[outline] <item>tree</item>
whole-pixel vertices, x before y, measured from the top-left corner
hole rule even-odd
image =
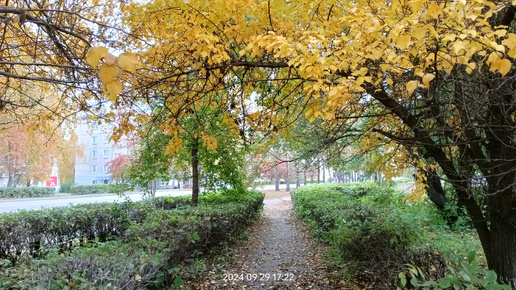
[[[127,172],[129,169],[131,165],[131,158],[129,155],[123,154],[118,156],[111,161],[110,161],[108,165],[111,176],[112,179],[118,182],[125,182],[127,179]]]
[[[144,186],[153,180],[170,178],[175,173],[180,173],[182,178],[192,178],[192,204],[196,206],[201,185],[208,191],[224,189],[245,189],[245,179],[244,158],[247,151],[246,146],[229,126],[234,124],[229,117],[230,113],[223,106],[213,107],[207,105],[201,100],[196,102],[189,115],[174,119],[173,111],[165,105],[167,98],[155,98],[154,108],[147,116],[148,123],[141,127],[139,134],[143,136],[137,156],[130,170],[130,178],[140,186]]]
[[[96,113],[106,107],[106,102],[100,97],[102,90],[95,76],[95,71],[86,65],[85,56],[92,45],[102,43],[118,48],[124,41],[119,20],[111,16],[121,9],[122,2],[112,1],[73,1],[61,0],[39,1],[5,0],[0,5],[0,17],[2,21],[2,33],[0,37],[0,124],[16,122],[25,122],[28,117],[37,117],[42,122],[68,119],[81,111]]]
[[[53,130],[52,134],[44,132],[32,126],[11,124],[0,129],[0,173],[5,173],[8,177],[8,181],[7,186],[14,187],[21,183],[25,183],[29,187],[33,182],[44,181],[50,176],[54,163],[59,167],[61,182],[66,181],[70,174],[68,171],[76,156],[77,148],[74,144],[73,138],[66,141],[63,130]]]
[[[330,125],[366,118],[370,129],[363,134],[363,147],[374,144],[381,138],[400,166],[415,162],[420,172],[439,168],[472,219],[482,244],[490,268],[497,272],[500,280],[516,288],[516,232],[513,227],[516,214],[514,183],[516,166],[515,134],[514,73],[512,66],[516,56],[516,36],[511,29],[515,11],[510,2],[460,1],[411,1],[407,2],[353,1],[338,3],[331,1],[264,1],[260,2],[210,1],[186,1],[135,3],[124,8],[125,19],[137,38],[151,45],[139,55],[143,65],[153,69],[137,71],[125,61],[118,64],[103,63],[100,72],[120,68],[125,72],[131,72],[138,81],[132,83],[133,89],[164,86],[175,87],[169,94],[170,105],[187,113],[192,103],[184,100],[208,97],[207,92],[221,92],[228,100],[235,94],[224,83],[238,78],[242,99],[256,103],[256,110],[242,113],[247,125],[256,128],[269,128],[281,135],[294,118],[290,112],[305,112],[309,120],[326,119]],[[112,100],[122,104],[134,101],[134,96],[121,90],[118,84],[123,76],[115,73],[101,76]],[[471,181],[478,175],[485,181],[485,191],[480,197],[476,194]],[[424,184],[424,175],[420,174],[419,184]]]

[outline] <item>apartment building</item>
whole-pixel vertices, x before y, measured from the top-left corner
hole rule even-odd
[[[118,156],[124,154],[130,155],[130,148],[127,140],[124,136],[119,142],[115,143],[109,139],[113,130],[112,126],[108,124],[104,124],[100,125],[96,122],[85,122],[80,123],[76,130],[79,144],[83,147],[83,156],[76,156],[75,169],[75,184],[79,185],[100,184],[106,184],[113,183],[109,169],[109,162]]]

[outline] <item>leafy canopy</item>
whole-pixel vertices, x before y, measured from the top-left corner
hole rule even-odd
[[[89,64],[97,68],[108,99],[119,106],[140,101],[148,102],[149,91],[167,91],[164,106],[170,110],[170,119],[179,119],[194,110],[196,101],[202,99],[210,106],[218,107],[220,99],[208,97],[215,92],[224,96],[233,117],[226,120],[236,129],[267,130],[284,134],[301,111],[310,120],[324,118],[329,128],[341,126],[353,118],[373,115],[361,142],[363,147],[379,146],[378,138],[388,138],[384,144],[389,157],[396,156],[391,175],[401,170],[400,166],[413,160],[413,153],[390,141],[396,136],[414,137],[412,130],[415,120],[408,118],[408,112],[395,104],[410,103],[417,107],[417,96],[433,90],[432,85],[459,67],[468,74],[482,73],[487,70],[500,76],[508,74],[512,66],[511,60],[516,56],[516,35],[503,25],[494,25],[509,2],[491,2],[482,0],[441,2],[421,0],[392,2],[372,1],[209,1],[170,1],[132,2],[124,7],[123,23],[132,29],[126,52],[115,58],[104,46],[91,49],[86,57]],[[451,127],[460,125],[449,116]]]

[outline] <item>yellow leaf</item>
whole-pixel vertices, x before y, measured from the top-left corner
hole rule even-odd
[[[124,53],[120,55],[117,59],[117,64],[118,62],[119,67],[126,71],[134,73],[136,70],[139,64],[136,54],[129,52],[124,52]]]
[[[352,75],[357,76],[365,76],[367,74],[368,70],[369,69],[365,67],[361,67],[363,68],[360,68],[360,70],[356,71],[353,72]]]
[[[507,30],[503,29],[499,29],[501,30],[496,30],[494,33],[495,35],[499,37],[503,37],[507,34]]]
[[[492,71],[494,71],[496,67],[496,65],[500,59],[497,53],[496,52],[492,52],[489,56],[486,62],[490,67]]]
[[[425,74],[422,79],[423,83],[423,85],[427,88],[429,88],[430,84],[430,80],[431,82],[435,77],[435,75],[433,74]]]
[[[103,64],[103,65],[99,67],[98,76],[102,83],[106,84],[110,83],[115,79],[116,75],[116,67],[115,67],[111,65],[107,65]]]
[[[413,12],[418,12],[420,11],[422,6],[424,5],[425,1],[426,0],[413,0],[409,2],[409,3],[411,7]]]
[[[383,72],[384,70],[384,72],[389,70],[392,66],[391,64],[380,64],[380,67]]]
[[[510,33],[506,39],[504,40],[503,40],[502,44],[506,46],[509,50],[507,54],[508,56],[512,58],[516,58],[516,34]]]
[[[502,59],[502,60],[498,62],[497,67],[498,71],[504,76],[509,72],[512,66],[512,64],[510,60],[506,59]]]
[[[411,40],[411,36],[409,35],[405,35],[398,37],[396,45],[399,49],[403,50],[407,48],[409,45]]]
[[[438,18],[441,14],[442,12],[440,6],[437,4],[432,2],[428,7],[427,12],[428,17],[431,18]]]
[[[442,39],[443,42],[448,41],[454,41],[456,39],[456,35],[454,34],[446,34]]]
[[[497,44],[497,43],[493,41],[489,43],[491,44],[490,45],[497,51],[504,53],[505,51],[505,46]]]
[[[143,279],[142,278],[140,274],[136,274],[135,276],[135,280],[138,282],[139,282]]]
[[[414,91],[415,91],[418,86],[418,81],[414,81],[416,80],[407,82],[406,87],[407,91],[409,95],[412,95]]]
[[[387,84],[390,86],[392,86],[394,82],[393,81],[391,77],[387,77],[386,80]]]
[[[461,41],[458,41],[454,43],[453,46],[455,54],[460,54],[458,53],[462,50],[465,50],[465,43]]]
[[[90,66],[95,67],[98,65],[100,60],[107,55],[108,55],[108,51],[107,48],[103,47],[93,47],[88,50],[88,51],[86,55],[86,60]]]
[[[429,30],[425,27],[421,27],[417,28],[414,28],[414,29],[411,35],[419,41],[423,40],[426,35],[426,32]]]
[[[110,65],[114,65],[116,60],[116,57],[113,55],[109,53],[104,57],[104,63]]]
[[[473,73],[472,72],[476,67],[476,63],[472,62],[470,64],[469,62],[466,68],[466,72],[469,74]]]
[[[106,88],[108,95],[108,99],[113,102],[116,102],[118,94],[119,94],[122,92],[123,88],[123,86],[120,80],[113,80],[113,81],[107,84],[106,83]]]

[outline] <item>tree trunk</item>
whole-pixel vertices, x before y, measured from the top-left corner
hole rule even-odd
[[[312,183],[313,185],[314,181],[313,171],[313,167],[311,164],[310,169],[310,183]]]
[[[192,145],[191,155],[192,171],[192,193],[191,202],[193,206],[197,206],[198,202],[199,192],[199,164],[198,155],[199,143],[197,138],[194,138]]]
[[[14,176],[11,174],[9,174],[8,182],[7,183],[7,187],[13,187],[14,181]]]
[[[290,190],[290,180],[289,167],[289,163],[287,160],[286,165],[286,181],[285,179],[286,185],[286,191],[289,192]],[[288,157],[287,158],[288,160]]]
[[[300,186],[300,176],[299,165],[296,161],[295,165],[296,183],[296,188],[299,188]]]
[[[441,183],[441,179],[435,170],[429,170],[426,174],[426,183],[427,187],[426,191],[429,198],[437,207],[443,214],[443,217],[446,221],[449,226],[452,226],[458,219],[459,215],[459,211],[453,211],[451,207],[454,204],[446,197],[444,188],[443,188]],[[457,204],[458,208],[463,206],[461,204]]]
[[[275,169],[275,190],[278,191],[280,190],[280,184],[279,171],[278,164],[276,164]]]
[[[512,289],[516,289],[516,232],[514,224],[515,220],[513,217],[513,220],[500,223],[494,223],[491,225],[490,236],[490,254],[484,248],[489,268],[493,270],[498,274],[500,282],[510,285]]]
[[[307,169],[306,167],[302,168],[305,170],[303,170],[304,180],[304,185],[307,185]]]
[[[500,282],[510,285],[514,289],[516,289],[516,210],[514,196],[516,196],[514,189],[514,178],[513,174],[508,174],[509,170],[496,172],[499,169],[495,169],[495,174],[500,174],[498,178],[490,177],[491,181],[489,184],[487,196],[487,209],[488,211],[487,218],[490,222],[489,234],[489,238],[481,240],[488,264],[489,268],[495,271],[498,275]],[[493,182],[494,178],[498,181]]]
[[[445,192],[441,184],[441,180],[435,171],[428,171],[426,174],[427,194],[432,202],[442,211],[445,207],[445,206],[449,201],[447,197],[445,196]]]
[[[149,181],[149,193],[150,197],[155,197],[155,195],[157,188],[157,179],[156,179]]]
[[[320,183],[321,171],[320,163],[318,163],[317,170],[317,183]]]
[[[323,176],[322,181],[324,184],[326,182],[325,169],[323,165],[322,167],[322,172]]]

